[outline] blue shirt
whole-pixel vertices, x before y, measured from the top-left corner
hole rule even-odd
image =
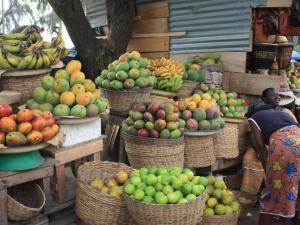
[[[284,127],[292,125],[298,125],[290,115],[286,112],[277,110],[270,109],[268,110],[264,110],[257,112],[249,118],[251,119],[249,120],[254,120],[260,129],[265,143],[268,144],[269,142],[270,136],[277,130]]]

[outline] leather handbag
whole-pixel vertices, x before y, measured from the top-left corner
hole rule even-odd
[[[254,24],[253,22],[254,28],[254,41],[257,43],[274,43],[275,41],[276,36],[274,35],[267,35],[269,34],[265,33],[266,29],[266,24],[264,27],[264,20],[263,11],[258,9],[253,17]],[[265,26],[265,30],[264,28]]]
[[[290,18],[290,14],[289,10],[283,10],[285,11],[281,11],[279,15],[279,32],[277,32],[281,35],[288,36],[299,36],[300,34],[300,27],[298,27],[292,26]]]

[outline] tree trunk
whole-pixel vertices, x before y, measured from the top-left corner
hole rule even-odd
[[[118,58],[122,54],[126,51],[129,39],[132,33],[134,14],[135,16],[134,0],[106,0],[106,5],[107,17],[109,29],[109,39],[114,42],[115,49],[113,55],[114,59]]]

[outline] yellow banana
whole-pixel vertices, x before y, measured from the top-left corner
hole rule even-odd
[[[36,64],[37,60],[37,55],[33,55],[31,62],[28,64],[27,69],[33,69]]]
[[[68,55],[69,51],[65,48],[64,48],[61,50],[60,59],[62,59]]]
[[[43,53],[47,55],[50,61],[50,66],[53,65],[54,61],[54,54],[51,54],[48,52],[43,51]]]
[[[22,32],[18,33],[11,33],[0,35],[5,39],[24,39],[28,36],[24,33]]]
[[[20,45],[15,45],[17,46],[12,45],[8,45],[4,44],[3,46],[3,50],[4,49],[9,52],[12,53],[18,53],[22,50],[21,49]]]
[[[61,33],[57,33],[57,36],[56,37],[52,39],[51,44],[52,47],[56,47],[61,43],[62,39]]]
[[[6,57],[8,61],[12,66],[17,67],[21,59],[20,57],[15,56],[12,54],[8,52],[6,55]]]
[[[47,48],[51,48],[51,43],[47,41],[43,41],[42,44],[43,47],[47,49]]]
[[[50,64],[50,60],[48,56],[44,53],[42,51],[41,55],[43,60],[43,67],[45,68],[49,68]]]
[[[39,69],[43,67],[43,59],[41,55],[39,53],[37,56],[37,61],[34,67],[34,69]]]
[[[6,69],[4,70],[8,69],[12,69],[14,67],[12,67],[4,56],[1,49],[0,50],[0,69]]]
[[[55,54],[54,59],[53,65],[57,65],[55,64],[59,63],[60,59],[60,55],[61,51],[60,49],[57,49]]]
[[[33,58],[33,54],[30,54],[22,58],[22,61],[21,59],[17,67],[19,69],[23,69],[27,68],[28,64],[29,65]]]

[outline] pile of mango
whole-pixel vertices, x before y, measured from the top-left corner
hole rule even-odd
[[[60,117],[72,116],[77,118],[92,117],[96,116],[106,110],[108,103],[106,99],[102,97],[99,89],[96,89],[96,86],[93,81],[89,79],[85,79],[85,74],[81,70],[81,61],[73,60],[67,64],[65,69],[61,69],[56,72],[54,77],[47,75],[43,77],[41,87],[38,87],[33,90],[33,99],[27,100],[27,108],[32,109],[38,109],[42,111],[51,111],[55,116]]]
[[[182,85],[182,80],[185,70],[184,65],[174,59],[167,59],[163,57],[153,60],[150,61],[150,69],[152,73],[152,75],[156,77],[157,79],[156,85],[154,85],[154,88],[159,90],[163,90],[171,92],[178,92],[180,89]]]
[[[203,82],[205,78],[205,71],[201,70],[201,66],[192,60],[184,60],[183,63],[185,67],[185,72],[182,79],[187,80],[199,82]]]
[[[118,90],[128,90],[136,88],[142,88],[151,87],[155,86],[156,82],[156,78],[150,75],[152,74],[147,67],[149,63],[147,59],[141,57],[140,53],[136,51],[132,51],[131,53],[125,53],[120,56],[118,60],[113,61],[112,63],[108,65],[108,68],[103,70],[100,75],[95,80],[96,85],[101,88],[105,89]]]
[[[0,105],[0,144],[11,147],[17,146],[21,146],[29,144],[35,145],[50,140],[57,134],[59,130],[59,126],[55,122],[55,120],[51,112],[46,111],[23,109],[14,114],[12,109],[10,105]]]
[[[295,74],[291,74],[293,75],[289,76],[288,81],[288,83],[291,89],[300,89],[300,77]]]

